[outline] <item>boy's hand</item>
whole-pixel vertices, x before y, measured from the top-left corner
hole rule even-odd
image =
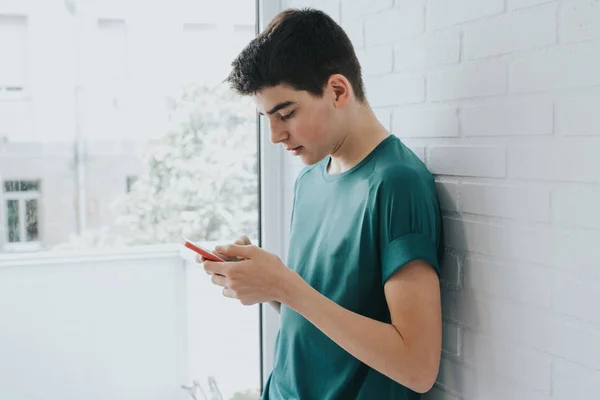
[[[213,253],[228,262],[241,261],[242,259],[243,258],[232,257],[228,257],[223,254],[221,254],[215,249]],[[239,239],[234,242],[234,244],[239,245],[251,245],[251,242],[249,238],[245,235]],[[206,260],[203,256],[199,255],[196,256],[196,261],[199,263],[204,263]]]
[[[218,252],[229,260],[233,259],[238,261],[216,262],[204,260],[204,267],[207,272],[212,275],[212,282],[216,285],[223,287],[223,296],[238,299],[243,305],[250,305],[262,302],[280,301],[284,296],[284,292],[289,285],[301,278],[294,272],[285,266],[277,256],[253,245],[246,245],[235,244],[216,248]]]

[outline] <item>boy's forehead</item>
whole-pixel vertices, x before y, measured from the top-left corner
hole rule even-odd
[[[301,100],[302,96],[302,92],[285,85],[278,85],[264,88],[257,92],[252,96],[259,110],[264,111],[269,109],[278,104],[285,102],[297,102]]]

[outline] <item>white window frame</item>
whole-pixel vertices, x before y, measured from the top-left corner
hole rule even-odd
[[[8,192],[4,191],[0,197],[2,204],[2,218],[0,218],[2,222],[2,230],[4,231],[3,240],[3,251],[18,252],[36,251],[41,249],[41,239],[40,241],[41,231],[40,225],[41,217],[41,194],[39,190],[35,190]],[[19,207],[19,222],[20,238],[25,238],[26,234],[26,200],[37,200],[38,214],[38,240],[29,242],[20,239],[20,242],[9,242],[9,233],[7,223],[8,210],[7,209],[7,201],[14,200],[18,201]],[[12,181],[31,181],[31,179],[9,179]],[[1,180],[3,186],[5,180]]]
[[[283,194],[285,190],[285,167],[284,158],[285,154],[282,146],[276,146],[271,143],[269,127],[264,117],[260,117],[258,125],[261,160],[261,172],[260,176],[261,186],[261,243],[263,248],[282,257],[286,248],[285,237],[285,210],[283,200]],[[276,335],[279,329],[279,314],[265,303],[262,307],[262,355],[263,363],[262,367],[263,387],[273,367],[273,359]],[[282,10],[281,0],[257,0],[258,18],[258,25],[260,32],[264,29],[272,18]]]

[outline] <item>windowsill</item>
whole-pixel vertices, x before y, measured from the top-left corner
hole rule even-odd
[[[95,261],[104,262],[130,260],[157,259],[180,257],[194,264],[196,253],[184,247],[180,243],[149,245],[144,245],[87,249],[81,250],[48,250],[35,251],[36,249],[23,248],[21,243],[5,243],[0,252],[0,267],[19,266],[67,264]],[[211,249],[220,244],[228,243],[228,239],[220,241],[205,241],[199,242],[202,246]],[[252,243],[257,243],[257,239],[251,238]],[[39,244],[37,250],[41,249],[41,243],[33,242]]]
[[[79,250],[57,251],[17,252],[3,252],[0,261],[0,267],[32,266],[81,263],[93,261],[96,262],[108,262],[113,261],[170,258],[176,257],[181,255],[181,244],[169,244],[165,245],[136,246],[117,248]],[[5,247],[5,251],[9,249]],[[189,256],[184,258],[189,259]]]
[[[38,251],[41,249],[41,242],[37,241],[31,242],[18,242],[14,243],[14,242],[5,243],[2,249],[4,252],[13,253],[25,253],[29,252]]]

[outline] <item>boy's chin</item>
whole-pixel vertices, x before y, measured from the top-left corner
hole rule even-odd
[[[298,156],[298,157],[302,163],[303,164],[307,166],[315,165],[325,158],[326,157],[317,157],[316,158],[314,154],[302,154]]]

